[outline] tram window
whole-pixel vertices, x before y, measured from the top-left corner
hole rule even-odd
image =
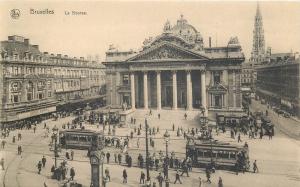
[[[204,151],[204,157],[210,157],[211,156],[211,152],[209,151]]]
[[[70,135],[70,140],[74,141],[78,141],[78,137],[73,135]]]
[[[86,137],[84,136],[80,136],[79,139],[80,142],[85,142],[86,141]]]
[[[229,152],[228,158],[231,159],[235,160],[235,153],[233,152]]]

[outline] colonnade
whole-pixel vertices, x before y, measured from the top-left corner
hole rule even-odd
[[[187,70],[186,73],[187,103],[187,110],[192,110],[193,108],[193,98],[191,72],[190,70]],[[206,71],[199,70],[201,78],[201,90],[200,90],[202,101],[202,106],[205,110],[205,115],[207,115],[206,89],[205,72]],[[157,105],[157,109],[160,110],[162,106],[161,93],[161,71],[156,71],[156,87],[157,101],[156,99]],[[148,73],[147,71],[143,71],[143,91],[144,109],[148,109],[149,108],[148,103]],[[172,109],[175,110],[177,109],[177,71],[175,70],[173,71],[172,72],[172,76],[173,98],[173,102]],[[135,109],[135,73],[131,72],[130,76],[131,92],[131,101],[132,109]]]

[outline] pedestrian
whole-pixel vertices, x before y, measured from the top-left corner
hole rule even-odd
[[[185,172],[187,175],[187,177],[189,177],[188,168],[186,162],[184,165],[183,163],[182,170],[183,170],[181,175],[182,177]]]
[[[127,172],[125,168],[123,171],[123,183],[127,183]]]
[[[152,110],[150,109],[149,115],[152,115]]]
[[[18,149],[18,155],[21,155],[22,153],[22,148],[19,144]]]
[[[74,180],[75,175],[75,171],[73,167],[70,169],[70,176],[71,178],[69,179]]]
[[[138,137],[137,142],[137,148],[139,148],[140,144],[140,139]]]
[[[21,140],[22,136],[21,133],[18,133],[18,141]]]
[[[43,155],[42,162],[43,167],[45,167],[46,161],[45,155],[44,157]]]
[[[34,126],[33,131],[34,129],[34,134],[36,131],[36,126]]]
[[[158,119],[160,119],[160,113],[158,113]]]
[[[241,142],[242,142],[240,132],[238,135],[238,143]]]
[[[108,152],[106,154],[107,162],[109,165],[110,157],[110,153]]]
[[[2,149],[6,148],[5,147],[6,141],[4,140],[2,140],[1,145],[2,145]]]
[[[218,187],[223,187],[223,184],[221,176],[220,178],[219,176]]]
[[[4,164],[4,158],[1,158],[0,163],[0,164],[2,168],[2,170],[5,170],[4,167],[5,169]]]
[[[199,179],[199,187],[202,187],[202,180],[200,176]]]
[[[172,128],[173,132],[175,130],[175,126],[173,122]]]
[[[185,112],[184,117],[186,121],[187,118],[187,114]]]
[[[122,157],[121,153],[118,154],[118,159],[119,165],[121,165]]]
[[[75,151],[71,150],[71,160],[73,160],[74,156],[74,152]]]
[[[140,179],[140,184],[144,184],[145,182],[145,174],[142,170],[141,172]]]
[[[110,183],[110,173],[108,167],[107,169],[106,167],[105,172],[106,180],[107,178]]]
[[[163,179],[164,179],[161,174],[161,172],[158,173],[160,174],[156,177],[158,181],[159,185],[159,187],[162,187]]]
[[[257,166],[256,159],[253,164],[253,172],[256,173],[257,172],[258,174],[259,171]]]
[[[210,172],[208,168],[206,168],[206,172],[207,182],[211,183],[210,176],[211,178]]]
[[[176,174],[175,178],[176,176],[174,183],[175,184],[176,184],[178,180],[180,183],[181,185],[182,183],[180,179],[179,171],[177,170]]]
[[[12,139],[12,143],[15,143],[16,138],[15,135],[14,135]]]
[[[70,159],[70,156],[68,150],[66,153],[66,159]]]
[[[37,165],[38,170],[38,174],[40,174],[42,167],[42,162],[40,160]]]

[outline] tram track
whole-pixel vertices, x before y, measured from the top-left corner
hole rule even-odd
[[[16,171],[11,172],[15,174],[15,178],[16,184],[18,186],[11,186],[14,187],[21,187],[18,177],[18,170],[19,172],[21,168],[20,167],[24,161],[29,156],[33,154],[39,154],[41,153],[37,152],[28,151],[35,141],[39,142],[41,140],[42,136],[41,136],[44,132],[43,130],[41,133],[37,133],[37,136],[31,140],[26,144],[22,144],[23,153],[21,156],[21,160],[16,159],[20,157],[20,155],[15,155],[13,159],[8,164],[3,177],[3,182],[2,180],[3,187],[10,187],[10,185],[6,184],[6,179],[10,173],[8,173],[9,169],[17,162],[18,162],[16,169]]]

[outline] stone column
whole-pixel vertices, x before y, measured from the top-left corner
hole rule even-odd
[[[115,95],[116,105],[120,105],[120,106],[124,103],[121,103],[121,100],[120,95],[117,90],[117,89],[115,91]],[[121,74],[120,76],[120,72],[116,72],[115,87],[116,85],[116,89],[117,88],[121,85],[120,78]],[[129,104],[128,102],[127,104]]]
[[[135,76],[133,71],[130,75],[130,79],[131,83],[130,81],[131,89],[131,107],[134,111],[135,107]]]
[[[236,106],[236,77],[235,70],[233,70],[233,108],[237,107]]]
[[[192,110],[193,106],[192,105],[192,85],[191,76],[191,72],[190,70],[185,73],[187,73],[186,77],[187,83],[187,108],[188,110]]]
[[[176,71],[172,71],[172,75],[173,87],[173,109],[176,110],[177,108],[177,73]]]
[[[157,110],[161,110],[161,72],[159,71],[155,72],[158,74],[156,74],[157,88]]]
[[[147,73],[145,70],[143,78],[144,86],[144,109],[148,109],[148,85],[147,82],[148,84],[147,76],[148,78]]]
[[[202,103],[202,107],[205,109],[204,116],[207,116],[208,115],[207,106],[206,86],[205,82],[206,84],[205,75],[205,71],[201,71],[201,93]]]

